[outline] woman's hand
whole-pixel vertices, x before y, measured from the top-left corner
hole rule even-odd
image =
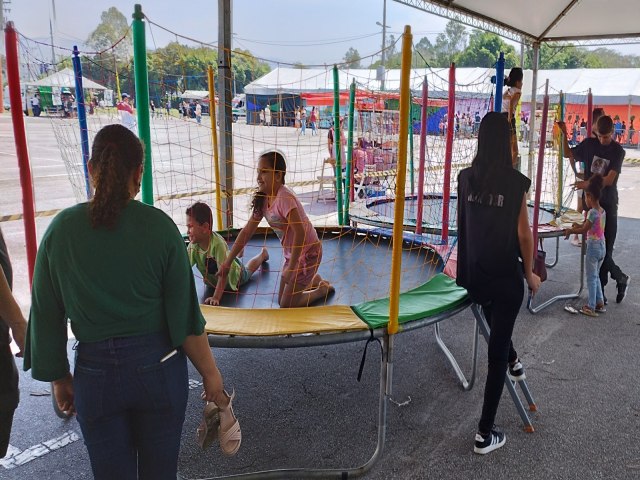
[[[536,294],[540,287],[541,283],[540,277],[534,273],[531,273],[526,276],[526,281],[528,285],[528,287],[531,291],[533,296]]]
[[[13,339],[14,339],[20,351],[16,354],[16,357],[23,357],[25,346],[25,342],[27,325],[26,321],[22,320],[16,324],[10,326]]]
[[[64,377],[52,382],[53,390],[53,394],[59,410],[68,415],[75,415],[74,396],[73,377],[71,373],[69,373]]]

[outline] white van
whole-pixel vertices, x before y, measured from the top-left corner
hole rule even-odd
[[[246,118],[246,94],[240,94],[232,99],[232,118],[233,122],[237,122],[239,118]]]

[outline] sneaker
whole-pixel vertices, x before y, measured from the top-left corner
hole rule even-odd
[[[518,359],[514,365],[509,365],[508,370],[508,376],[510,380],[516,382],[521,381],[526,379],[526,377],[523,366]]]
[[[476,433],[475,438],[474,452],[482,455],[487,454],[494,450],[498,449],[504,445],[506,441],[506,435],[502,432],[495,429],[492,429],[490,433],[486,436],[481,435],[480,433]]]
[[[625,297],[630,282],[630,278],[628,275],[624,275],[624,280],[622,281],[617,282],[617,290],[616,303],[621,303]]]

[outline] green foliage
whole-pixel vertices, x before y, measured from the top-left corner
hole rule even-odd
[[[344,55],[343,60],[347,63],[349,68],[361,68],[361,57],[357,49],[350,47]]]
[[[298,61],[292,64],[292,68],[301,69],[306,69],[307,67],[302,62]]]
[[[113,50],[118,60],[121,61],[128,59],[132,54],[132,36],[129,30],[129,25],[125,16],[115,7],[111,7],[107,11],[103,11],[101,15],[101,20],[97,27],[89,36],[86,42],[89,46],[98,51],[102,51],[108,49],[119,41],[126,35],[126,38],[119,43]]]
[[[635,68],[640,67],[640,56],[634,55],[624,55],[611,49],[605,48],[599,48],[592,50],[583,47],[567,46],[557,47],[546,44],[542,44],[540,49],[539,64],[539,68],[544,69],[562,69],[585,68]],[[532,68],[533,63],[532,58],[533,51],[531,48],[526,55],[525,68]]]
[[[519,65],[519,59],[514,47],[508,44],[496,34],[491,33],[478,30],[474,30],[469,37],[469,44],[467,48],[455,56],[456,65],[460,67],[482,67],[491,68],[496,62],[500,52],[504,52],[505,56],[505,70]]]

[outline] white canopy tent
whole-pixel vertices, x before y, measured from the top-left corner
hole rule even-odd
[[[543,79],[549,79],[551,102],[557,102],[558,92],[563,91],[566,95],[566,103],[583,103],[588,91],[592,90],[594,104],[605,105],[617,105],[640,104],[640,68],[609,69],[539,70],[538,75]],[[279,67],[244,87],[245,93],[251,95],[298,94],[308,92],[333,92],[333,75],[331,69],[302,69]],[[457,93],[485,94],[489,89],[490,79],[495,73],[495,69],[479,68],[456,68]],[[441,68],[431,69],[412,69],[411,78],[411,89],[416,93],[420,92],[424,78],[427,78],[430,94],[437,97],[437,92],[446,92],[448,87],[448,69]],[[341,91],[348,90],[350,84],[354,79],[358,88],[374,91],[380,90],[380,81],[376,79],[376,71],[367,69],[339,70],[339,87]],[[385,74],[385,89],[390,92],[399,91],[400,70],[387,70]],[[533,70],[525,70],[524,84],[532,85]],[[522,98],[524,102],[531,102],[531,93],[524,92]]]
[[[29,82],[25,82],[25,85],[32,87],[50,87],[69,88],[73,92],[75,88],[75,72],[70,68],[66,68],[62,70],[37,81]],[[109,89],[83,76],[82,78],[83,84],[83,88],[87,89],[102,90],[107,90]]]

